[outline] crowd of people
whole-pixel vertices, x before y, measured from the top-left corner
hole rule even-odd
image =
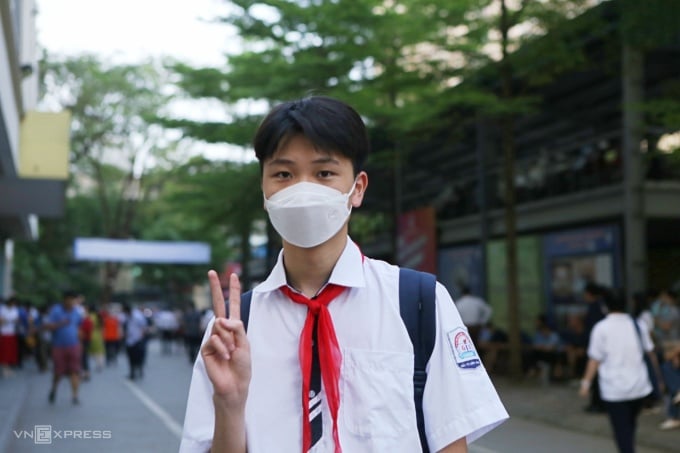
[[[680,309],[677,293],[670,289],[635,294],[631,301],[627,301],[620,291],[590,282],[583,289],[583,309],[570,312],[565,318],[561,328],[545,314],[537,315],[534,333],[522,332],[522,366],[527,378],[540,376],[549,381],[565,381],[578,383],[580,395],[589,400],[583,411],[608,414],[619,451],[633,451],[637,416],[644,410],[665,412],[665,418],[657,425],[660,430],[680,429]],[[463,317],[473,331],[479,330],[477,343],[486,366],[492,371],[496,367],[499,353],[508,349],[508,334],[491,323],[491,309],[474,309],[479,318]],[[461,315],[468,310],[470,302],[465,298]],[[474,304],[480,306],[484,302],[478,297]],[[482,330],[477,324],[486,321]]]
[[[160,339],[163,355],[186,350],[190,364],[195,360],[209,313],[198,311],[191,304],[184,310],[159,309],[151,310],[115,303],[98,306],[87,303],[82,295],[74,291],[68,290],[62,293],[61,301],[38,306],[12,295],[5,300],[0,299],[0,365],[3,379],[9,379],[33,360],[39,373],[45,373],[52,369],[52,379],[48,397],[50,404],[55,402],[60,381],[65,377],[70,383],[72,404],[79,404],[79,388],[81,382],[90,380],[94,373],[102,371],[105,367],[117,367],[119,355],[127,356],[128,370],[127,378],[133,380],[143,378],[148,340],[155,336]]]

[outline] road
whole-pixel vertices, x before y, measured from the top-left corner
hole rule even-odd
[[[15,453],[40,452],[153,452],[170,452],[178,450],[191,371],[191,366],[182,348],[170,355],[161,355],[158,342],[152,341],[149,346],[148,361],[144,379],[132,382],[126,379],[127,365],[123,354],[119,358],[119,364],[94,373],[92,379],[81,386],[81,404],[75,407],[70,400],[70,390],[66,381],[62,382],[54,405],[47,404],[50,374],[39,374],[29,368],[13,378],[26,379],[13,391],[11,386],[20,382],[0,382],[0,399],[5,400],[7,392],[13,392],[16,420],[5,434],[5,451]],[[513,418],[470,446],[471,453],[547,452],[552,453],[615,453],[613,442],[608,436],[572,431],[517,418]],[[639,453],[661,453],[659,449],[639,448]]]
[[[118,365],[106,368],[100,372],[94,372],[90,381],[81,383],[80,405],[74,406],[71,402],[68,381],[61,381],[55,404],[49,405],[47,399],[50,378],[48,374],[28,374],[30,389],[9,437],[8,452],[19,453],[40,451],[61,452],[170,452],[178,450],[187,394],[191,376],[191,366],[182,348],[172,355],[161,355],[158,342],[150,342],[144,379],[133,381],[126,379],[127,365],[124,355],[119,356]]]
[[[469,453],[517,453],[521,452],[542,453],[617,453],[616,449],[612,439],[604,436],[598,436],[561,429],[517,418],[511,419],[470,446]],[[662,451],[649,448],[637,447],[637,453],[662,453]]]

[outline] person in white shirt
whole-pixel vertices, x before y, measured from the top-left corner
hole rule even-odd
[[[189,393],[180,452],[190,452],[342,452],[412,453],[421,451],[413,392],[414,349],[399,311],[399,267],[366,257],[347,234],[350,209],[361,205],[369,177],[361,170],[370,146],[362,119],[349,105],[327,97],[312,97],[277,105],[260,125],[253,144],[262,169],[262,189],[268,214],[284,245],[277,262],[267,279],[253,289],[247,336],[240,316],[241,290],[237,274],[229,276],[229,318],[226,314],[219,279],[214,271],[208,272],[216,318],[208,325],[200,354],[195,363]],[[436,283],[436,340],[427,368],[423,407],[429,451],[466,452],[468,444],[509,418],[472,344],[466,329],[445,287]],[[311,370],[320,367],[320,383]]]
[[[0,304],[0,366],[3,378],[13,375],[12,367],[16,366],[19,362],[19,342],[17,333],[19,322],[19,314],[18,299],[13,296],[8,299],[6,304]]]
[[[635,441],[636,421],[646,398],[652,393],[653,387],[644,359],[645,353],[653,363],[657,378],[660,374],[653,343],[646,325],[636,320],[629,314],[625,312],[625,299],[617,293],[606,291],[602,294],[608,310],[606,317],[594,325],[591,334],[587,353],[589,358],[579,392],[582,397],[587,397],[594,377],[597,372],[601,395],[612,426],[617,447],[621,453],[635,452]]]
[[[133,380],[143,377],[143,369],[146,346],[146,337],[148,329],[148,323],[143,313],[137,308],[133,308],[126,304],[123,307],[123,311],[126,317],[124,322],[126,352],[128,357],[129,367],[129,372],[128,379]]]
[[[176,338],[179,324],[177,317],[174,312],[168,309],[162,309],[154,315],[154,325],[159,330],[161,339],[161,350],[163,354],[172,354],[173,344]]]
[[[461,297],[457,299],[455,303],[461,318],[463,322],[468,329],[475,344],[477,344],[479,339],[479,333],[492,317],[492,308],[480,297],[471,294],[470,288],[465,284],[461,289]]]

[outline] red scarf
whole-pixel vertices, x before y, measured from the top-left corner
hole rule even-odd
[[[339,404],[339,382],[342,358],[331,316],[327,307],[330,302],[345,290],[345,287],[328,283],[318,295],[310,299],[299,293],[294,292],[287,286],[283,286],[279,289],[295,303],[306,305],[308,309],[307,315],[300,339],[299,354],[303,381],[302,396],[303,418],[303,453],[307,453],[311,446],[311,428],[310,424],[308,398],[310,386],[312,358],[312,335],[315,320],[318,316],[318,323],[317,330],[321,375],[332,419],[335,453],[341,453],[337,424]]]

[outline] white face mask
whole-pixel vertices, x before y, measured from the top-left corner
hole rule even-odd
[[[345,194],[335,189],[319,184],[307,182],[298,183],[281,190],[273,195],[268,200],[265,196],[264,206],[275,229],[286,242],[302,248],[311,248],[323,243],[329,239],[341,229],[349,216],[351,209],[347,204],[356,184],[356,180],[349,192]]]

